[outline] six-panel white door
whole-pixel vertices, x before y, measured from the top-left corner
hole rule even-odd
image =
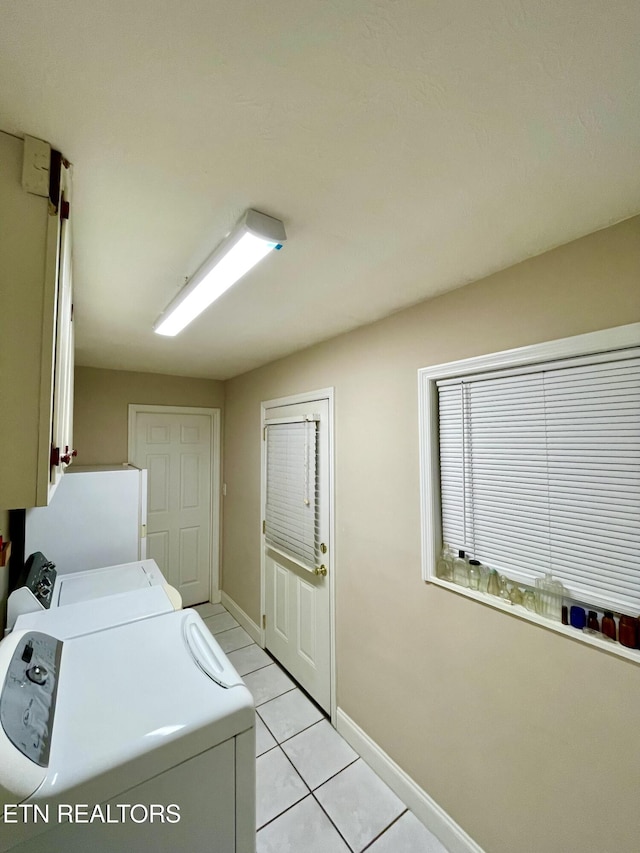
[[[282,555],[271,550],[265,541],[264,545],[265,567],[265,642],[267,648],[324,710],[331,711],[331,667],[330,576],[317,575],[288,560]],[[306,403],[274,407],[265,409],[265,420],[318,414],[318,450],[317,465],[319,545],[323,546],[322,561],[325,567],[329,566],[330,547],[329,500],[330,478],[329,453],[329,411],[328,400],[324,399]]]
[[[204,414],[184,414],[138,411],[135,416],[133,463],[148,471],[147,557],[155,560],[169,583],[179,589],[185,606],[209,601],[212,545],[212,485],[211,480],[212,416]]]

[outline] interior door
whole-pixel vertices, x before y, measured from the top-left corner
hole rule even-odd
[[[331,601],[328,569],[331,545],[329,516],[330,496],[329,431],[329,404],[327,398],[304,403],[267,408],[265,412],[265,464],[263,473],[265,498],[263,543],[265,562],[265,631],[266,647],[324,710],[331,712]],[[315,490],[315,542],[311,565],[305,559],[291,555],[285,546],[274,547],[267,528],[269,481],[269,453],[276,454],[267,432],[280,424],[303,422],[308,418],[313,419],[316,432],[315,482],[309,485]],[[301,500],[293,480],[289,489],[291,501]],[[281,480],[277,486],[282,490],[285,480]],[[296,470],[295,480],[301,475]]]
[[[148,487],[147,526],[147,557],[155,560],[169,583],[179,590],[185,606],[209,601],[212,558],[212,419],[211,415],[153,411],[137,411],[135,415],[133,461],[138,467],[147,469]]]

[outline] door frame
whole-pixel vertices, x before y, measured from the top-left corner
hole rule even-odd
[[[266,490],[266,443],[263,439],[267,409],[282,406],[309,403],[324,398],[328,401],[329,511],[329,532],[331,544],[328,569],[329,591],[330,647],[330,688],[331,694],[330,707],[331,723],[336,726],[337,703],[336,690],[336,642],[335,607],[336,585],[335,581],[336,549],[335,526],[335,471],[334,438],[335,424],[334,387],[328,387],[323,389],[291,395],[261,402],[260,431],[261,463],[261,519],[265,518]],[[264,649],[266,644],[264,621],[266,610],[266,569],[264,535],[261,528],[260,579],[260,605],[261,609],[260,630],[260,645]]]
[[[211,493],[211,532],[209,562],[210,602],[219,603],[221,599],[220,580],[220,562],[222,545],[221,532],[221,408],[213,408],[159,405],[128,404],[128,457],[130,464],[134,464],[132,458],[135,445],[135,434],[136,418],[138,413],[182,414],[207,415],[211,418],[211,477],[210,481]]]

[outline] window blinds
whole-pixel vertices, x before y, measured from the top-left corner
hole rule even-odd
[[[438,381],[440,445],[440,475],[443,541],[457,549],[462,548],[491,567],[527,584],[548,570],[565,585],[576,599],[636,615],[640,607],[640,350],[635,349],[474,376]]]
[[[270,548],[280,553],[297,564],[310,571],[315,570],[318,535],[317,416],[307,416],[306,420],[289,420],[267,423],[265,539]]]

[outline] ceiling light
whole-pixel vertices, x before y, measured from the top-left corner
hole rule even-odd
[[[189,280],[178,294],[170,303],[152,328],[157,334],[172,336],[177,334],[273,249],[281,249],[286,237],[284,226],[281,221],[249,208],[244,214],[236,226]]]

